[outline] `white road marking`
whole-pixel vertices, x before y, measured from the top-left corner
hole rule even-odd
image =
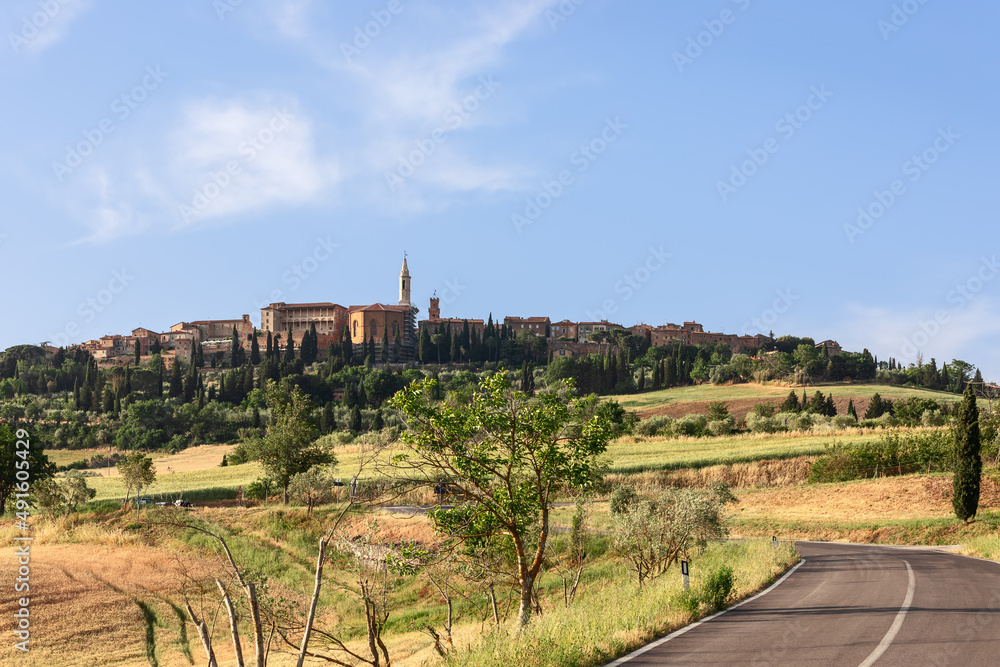
[[[889,647],[902,625],[903,621],[912,602],[915,589],[915,577],[912,569],[910,565],[907,561],[903,560],[908,572],[908,586],[905,598],[901,607],[893,623],[880,643],[876,648],[859,667],[869,667],[874,664]]]
[[[750,602],[766,594],[778,586],[807,561],[803,559],[769,587],[757,594],[730,607],[673,632],[662,638],[645,645],[629,654],[610,663],[605,667],[617,667],[650,650],[655,648],[688,631],[727,612]]]

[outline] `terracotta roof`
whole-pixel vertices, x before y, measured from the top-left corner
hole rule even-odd
[[[283,302],[276,303],[273,303],[263,309],[275,309],[279,310],[294,309],[319,308],[344,308],[344,306],[330,302],[299,303],[293,304],[287,304]]]
[[[545,317],[527,317],[525,318],[508,316],[503,320],[506,321],[529,322],[536,323],[549,322],[551,318]]]
[[[619,324],[606,321],[601,321],[597,322],[580,322],[579,324],[580,326],[585,325],[601,325],[613,327],[624,328]]]
[[[428,324],[439,323],[448,323],[461,324],[465,322],[472,324],[483,324],[485,320],[479,319],[455,318],[440,318],[438,319],[428,319],[419,321],[419,324],[430,323]]]
[[[350,313],[359,312],[367,312],[371,311],[380,312],[407,312],[410,310],[410,306],[402,305],[389,305],[378,303],[365,306],[355,305],[357,306],[350,306],[348,310]]]

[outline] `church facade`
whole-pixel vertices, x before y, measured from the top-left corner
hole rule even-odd
[[[417,339],[416,316],[419,311],[411,302],[411,279],[405,255],[399,278],[399,299],[396,305],[378,303],[367,305],[351,306],[348,310],[347,324],[355,354],[359,356],[363,354],[364,346],[373,343],[376,351],[373,361],[377,364],[381,362],[380,352],[383,341],[389,343],[389,361],[409,362],[416,360]]]

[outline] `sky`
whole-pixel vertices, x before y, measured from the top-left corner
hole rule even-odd
[[[161,331],[180,321],[259,317],[268,302],[396,303],[399,268],[405,251],[421,318],[436,291],[445,317],[529,316],[657,325],[695,320],[714,332],[808,336],[905,362],[962,359],[1000,380],[1000,235],[996,230],[1000,51],[995,38],[1000,6],[986,1],[846,0],[839,2],[534,0],[476,1],[165,0],[137,3],[90,0],[7,0],[0,5],[0,133],[0,348],[26,343],[70,344],[142,326]]]

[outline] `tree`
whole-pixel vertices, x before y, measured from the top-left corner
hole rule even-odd
[[[255,327],[252,334],[251,342],[250,363],[255,366],[259,365],[261,361],[261,357],[258,340],[257,331]]]
[[[444,340],[444,335],[441,333],[436,333],[429,338],[435,347],[437,352],[439,366],[441,363],[441,347]]]
[[[307,505],[307,514],[310,514],[315,506],[329,502],[333,498],[334,479],[329,470],[318,466],[313,466],[306,471],[295,474],[289,481],[289,496]]]
[[[798,412],[801,410],[797,393],[792,389],[785,400],[779,407],[779,411],[784,412]]]
[[[955,469],[953,477],[953,508],[957,517],[968,523],[976,515],[979,501],[982,465],[980,446],[979,410],[976,403],[976,396],[972,384],[966,386],[956,421],[955,430]]]
[[[281,484],[283,491],[283,504],[289,504],[288,486],[293,475],[309,470],[314,465],[335,464],[336,459],[326,448],[316,443],[318,432],[311,418],[312,404],[299,386],[278,385],[272,381],[267,383],[266,399],[272,413],[263,438],[254,437],[247,442],[248,458],[260,462],[268,474]]]
[[[643,499],[628,487],[617,489],[612,496],[612,516],[616,530],[613,540],[614,549],[629,562],[631,568],[636,572],[639,588],[647,580],[661,575],[682,556],[689,557],[691,552],[704,547],[709,539],[720,539],[726,535],[723,511],[726,504],[737,501],[725,483],[717,483],[711,490],[683,489],[670,488],[652,499]]]
[[[53,476],[55,472],[55,467],[44,453],[40,444],[36,445],[32,444],[27,431],[23,429],[13,430],[9,424],[2,423],[0,427],[0,516],[5,512],[7,499],[14,493],[26,493],[31,486]],[[26,503],[22,506],[19,498],[16,509],[21,510],[26,508]]]
[[[418,355],[421,363],[426,364],[431,363],[432,345],[427,326],[421,326],[418,344]]]
[[[120,474],[121,480],[125,487],[125,497],[122,504],[123,509],[128,503],[133,489],[138,499],[139,490],[143,487],[148,487],[155,481],[156,471],[152,459],[139,451],[132,451],[117,463],[116,467]]]
[[[134,362],[137,367],[140,365],[141,353],[140,343],[136,339],[134,350]]]
[[[285,363],[292,364],[295,360],[294,343],[294,339],[291,325],[289,325],[287,342],[283,360]]]
[[[180,396],[183,392],[182,379],[182,370],[180,362],[176,355],[175,356],[172,363],[171,372],[169,383],[169,390],[168,395],[172,398]]]
[[[848,407],[847,410],[847,414],[853,417],[857,422],[858,416],[855,407],[853,403],[853,399],[849,399]]]
[[[558,391],[533,397],[512,390],[506,372],[488,375],[480,381],[471,403],[454,406],[433,403],[429,396],[436,383],[432,378],[415,382],[398,393],[390,402],[404,415],[410,429],[402,434],[407,451],[393,458],[394,471],[403,487],[425,483],[429,479],[442,481],[455,498],[455,506],[431,513],[437,529],[459,541],[489,534],[508,539],[516,560],[516,572],[512,574],[520,587],[519,628],[529,623],[536,580],[544,560],[549,533],[549,512],[553,494],[560,489],[590,489],[600,478],[601,467],[597,459],[606,449],[613,430],[606,420],[594,413],[593,399],[577,399],[570,397],[571,384]]]

